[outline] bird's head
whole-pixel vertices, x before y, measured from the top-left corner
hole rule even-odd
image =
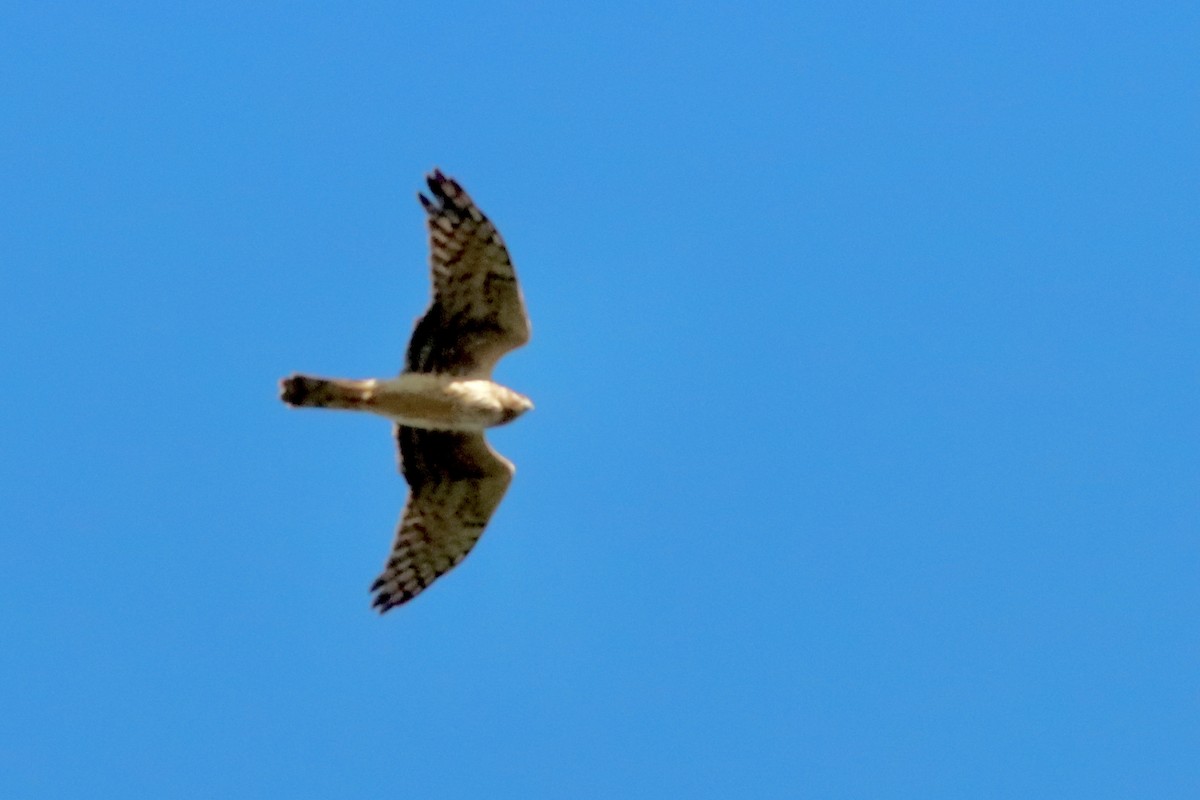
[[[514,420],[535,406],[528,397],[508,389],[503,404],[503,414],[498,424],[505,424]]]

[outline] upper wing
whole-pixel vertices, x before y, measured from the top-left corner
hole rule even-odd
[[[406,369],[413,372],[433,372],[464,376],[489,377],[495,363],[502,355],[528,342],[531,330],[515,272],[500,234],[458,183],[436,170],[426,179],[434,200],[418,195],[428,214],[433,290],[433,301],[416,326],[407,351]]]
[[[475,544],[506,491],[514,472],[512,464],[491,450],[481,433],[465,434],[397,426],[402,471],[411,489],[385,569],[370,589],[375,595],[374,604],[382,613],[408,601],[461,561]]]

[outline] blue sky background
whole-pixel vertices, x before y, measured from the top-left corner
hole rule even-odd
[[[8,3],[0,14],[0,499],[6,521],[0,560],[0,796],[16,798],[490,797],[495,798],[1189,798],[1200,796],[1200,357],[1200,9],[1192,2],[460,3]],[[404,495],[386,422],[282,407],[275,382],[288,373],[390,375],[428,295],[423,220],[414,194],[435,164],[461,180],[509,240],[534,323],[534,342],[502,363],[496,377],[535,398],[537,410],[491,437],[519,473],[483,540],[467,561],[412,604],[379,618],[366,591],[382,563]]]

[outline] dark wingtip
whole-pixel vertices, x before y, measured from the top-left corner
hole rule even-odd
[[[384,613],[395,604],[391,602],[394,596],[394,592],[384,591],[380,591],[385,585],[387,581],[384,576],[380,576],[370,585],[369,592],[375,595],[372,600],[372,608],[377,609],[380,613]]]
[[[423,207],[430,216],[446,215],[452,219],[459,217],[465,218],[469,216],[477,222],[486,219],[474,205],[473,201],[457,181],[447,176],[437,167],[425,177],[431,199],[418,192],[418,197]]]
[[[417,197],[425,211],[430,214],[437,214],[446,208],[449,198],[446,187],[451,182],[436,166],[426,177],[426,183],[432,199],[419,192]]]
[[[435,168],[426,176],[426,182],[433,196],[444,205],[461,206],[468,202],[466,194],[458,182],[444,174],[440,169]]]
[[[399,604],[392,602],[392,595],[389,593],[383,593],[374,598],[372,604],[372,608],[376,610],[381,614],[385,613],[392,608]]]
[[[444,199],[446,195],[445,188],[450,182],[440,170],[435,168],[432,172],[427,175],[426,182],[430,190],[434,196],[440,199]]]

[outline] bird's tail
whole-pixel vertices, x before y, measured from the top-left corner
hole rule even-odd
[[[365,408],[373,403],[376,380],[329,379],[296,374],[282,380],[280,384],[280,395],[283,402],[294,407],[314,407],[356,410]]]

